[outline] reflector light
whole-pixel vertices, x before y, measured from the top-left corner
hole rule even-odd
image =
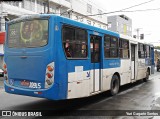
[[[42,92],[34,92],[34,94],[42,94]]]
[[[48,78],[52,78],[54,76],[50,73],[48,73],[46,74]]]
[[[42,94],[42,92],[38,92],[38,94]]]
[[[13,91],[15,90],[12,88],[8,88],[8,90]]]
[[[48,71],[53,71],[53,67],[51,66],[49,66],[47,67]]]

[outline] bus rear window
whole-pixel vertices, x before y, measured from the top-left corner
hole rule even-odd
[[[9,25],[8,30],[8,46],[11,48],[22,48],[27,47],[25,48],[41,47],[47,45],[48,41],[48,20],[31,20],[33,21],[28,21],[20,22],[12,24]]]

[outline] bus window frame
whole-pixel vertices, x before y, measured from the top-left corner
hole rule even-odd
[[[103,38],[104,40],[103,46],[104,45],[103,51],[104,49],[104,53],[103,56],[104,54],[104,59],[120,59],[119,56],[119,38],[118,37],[107,34],[104,34]],[[117,57],[110,57],[110,49],[117,49]],[[111,42],[112,38],[116,38],[117,40],[117,47],[111,47]],[[110,37],[110,41],[109,44],[110,42],[109,47],[106,47],[105,44],[105,37]],[[107,48],[109,49],[109,57],[106,57],[105,54],[105,48]]]
[[[86,29],[79,27],[68,24],[62,24],[61,31],[61,41],[62,45],[61,43],[63,51],[63,52],[65,56],[66,59],[69,60],[88,60],[89,59],[89,55],[88,51],[89,53],[88,46],[88,34],[87,29]],[[85,58],[81,57],[82,58],[78,57],[80,58],[76,57],[78,58],[74,57],[76,58],[72,57],[67,57],[66,53],[65,52],[64,42],[65,43],[63,40],[64,36],[63,31],[65,27],[72,28],[75,30],[76,29],[85,30],[85,32],[86,36],[85,36],[87,40],[86,41],[86,57]],[[76,36],[76,32],[74,35]],[[81,43],[82,45],[82,42]]]
[[[143,43],[138,42],[138,59],[145,59],[146,57],[145,53],[147,52],[144,51],[145,47],[145,44]],[[139,52],[143,52],[141,50],[141,46],[139,45],[143,45],[143,49],[142,47],[144,54],[144,57],[139,57]]]
[[[151,46],[146,44],[146,58],[151,58],[151,52],[150,54],[151,50]],[[147,51],[147,46],[149,49],[149,53]],[[147,55],[149,54],[149,56]]]
[[[38,18],[26,19],[18,20],[14,22],[8,23],[7,26],[7,34],[6,39],[7,39],[5,43],[5,46],[6,44],[7,48],[14,49],[20,49],[25,48],[29,49],[33,49],[37,48],[35,49],[45,47],[49,44],[49,35],[50,37],[49,29],[50,31],[49,24],[50,20],[49,17],[44,17],[46,18],[41,17],[43,18]],[[9,43],[8,37],[9,39],[9,32],[8,34],[9,30],[9,25],[16,24],[17,23],[29,21],[33,21],[34,20],[47,20],[48,22],[48,36],[46,45],[35,47],[9,47],[8,43]]]
[[[128,39],[124,39],[124,38],[119,38],[119,50],[128,50],[128,58],[121,57],[120,54],[119,54],[119,57],[120,59],[130,59],[130,43]],[[122,46],[123,45],[123,41],[127,41],[128,42],[128,48],[125,48]],[[120,53],[120,52],[119,53]]]

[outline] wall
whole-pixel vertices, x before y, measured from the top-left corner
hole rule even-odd
[[[125,17],[123,18],[118,15],[114,15],[116,16],[109,16],[108,19],[108,23],[111,23],[111,27],[107,27],[109,28],[107,29],[115,32],[119,32],[118,33],[130,36],[132,36],[132,20],[126,16],[123,15],[121,15]],[[127,17],[128,20],[126,20]]]

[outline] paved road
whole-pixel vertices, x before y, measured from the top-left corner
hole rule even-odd
[[[110,96],[108,92],[103,93],[98,95],[87,98],[76,99],[72,100],[58,101],[53,101],[45,99],[17,95],[9,94],[5,93],[3,89],[1,87],[0,92],[0,110],[28,110],[32,109],[49,110],[66,109],[81,110],[160,110],[160,72],[156,72],[150,79],[147,83],[142,82],[144,81],[139,81],[133,84],[126,85],[122,87],[121,86],[120,92],[118,95],[114,96]],[[132,119],[132,117],[116,117],[112,118],[120,119]],[[138,119],[141,117],[133,117],[133,119]],[[144,119],[148,119],[150,117],[143,117]],[[155,119],[159,119],[159,117],[154,117]],[[72,116],[68,118],[74,118]],[[62,117],[56,117],[59,118],[64,118]],[[99,115],[98,118],[100,118]]]

